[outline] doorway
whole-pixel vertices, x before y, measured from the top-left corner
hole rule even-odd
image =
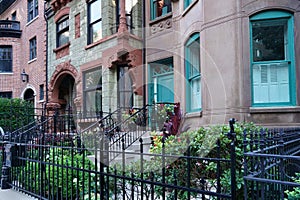
[[[132,81],[129,74],[129,66],[127,65],[118,65],[118,76],[117,78],[118,82],[117,86],[118,84],[117,92],[118,90],[118,103],[117,101],[118,108],[125,109],[127,110],[132,108],[134,104],[134,98],[132,86]]]

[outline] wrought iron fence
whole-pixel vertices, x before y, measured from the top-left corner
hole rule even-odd
[[[282,200],[288,197],[286,192],[291,191],[300,186],[300,174],[298,175],[298,184],[295,179],[300,171],[300,129],[290,128],[292,129],[273,129],[271,130],[263,129],[257,132],[251,132],[245,131],[244,134],[244,190],[244,195],[245,199],[272,199],[276,200],[278,199]]]
[[[5,146],[4,169],[2,173],[2,189],[11,187],[29,194],[40,199],[116,199],[208,199],[236,199],[235,195],[235,137],[233,126],[229,134],[231,142],[230,159],[221,156],[220,141],[217,141],[214,157],[198,157],[191,154],[191,150],[188,144],[186,151],[181,154],[170,154],[166,148],[164,138],[162,142],[162,150],[158,153],[150,153],[145,150],[147,145],[140,137],[137,151],[130,151],[126,149],[126,138],[121,136],[119,142],[113,145],[121,145],[121,148],[113,149],[107,148],[111,138],[107,131],[105,119],[109,119],[113,115],[108,115],[99,121],[98,126],[94,127],[97,134],[93,134],[89,141],[89,145],[81,134],[72,129],[72,123],[68,123],[69,118],[65,116],[54,115],[53,117],[45,118],[29,131],[6,138],[2,138]],[[221,184],[221,175],[228,171],[231,175],[231,183],[228,188]],[[213,165],[215,168],[205,171],[200,167]],[[118,154],[117,158],[112,160],[108,157],[113,154]],[[128,157],[135,157],[130,161]]]

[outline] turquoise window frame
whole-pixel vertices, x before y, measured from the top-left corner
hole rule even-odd
[[[194,0],[184,0],[184,9],[186,9],[193,1]]]
[[[295,59],[294,44],[295,46],[294,37],[294,21],[293,16],[290,12],[278,10],[272,10],[268,11],[264,11],[254,15],[250,17],[250,61],[251,91],[251,103],[253,107],[271,107],[288,106],[292,106],[296,105],[296,88],[295,81],[296,83],[295,70]],[[284,18],[287,22],[287,32],[288,44],[286,50],[285,48],[285,59],[283,60],[257,61],[255,62],[253,58],[252,32],[253,24],[255,22],[271,20],[279,20]],[[254,94],[254,83],[253,66],[256,64],[277,64],[280,63],[288,63],[289,93],[289,101],[283,102],[269,102],[255,103]]]
[[[150,3],[150,16],[151,20],[155,20],[157,18],[165,15],[171,12],[172,12],[171,0],[167,0],[169,1],[168,7],[167,5],[163,7],[162,12],[162,13],[159,17],[158,15],[156,7],[156,2],[159,0],[151,0]],[[170,9],[169,11],[167,10]]]
[[[191,67],[190,58],[190,51],[189,47],[192,43],[197,42],[199,43],[199,53],[200,51],[200,35],[199,33],[195,33],[188,39],[185,45],[185,62],[186,90],[186,111],[190,113],[191,112],[197,112],[202,110],[202,104],[201,85],[201,75],[200,56],[200,52],[199,55],[199,69],[198,73],[194,74],[191,76],[190,76],[192,65]],[[200,107],[198,108],[192,108],[192,99],[191,97],[192,93],[191,89],[192,90],[191,82],[198,79],[200,79]]]
[[[148,63],[148,78],[149,82],[148,87],[148,104],[151,105],[153,103],[154,99],[153,99],[155,95],[154,92],[154,88],[153,73],[153,64],[163,64],[172,67],[173,69],[174,70],[173,57],[169,58],[163,59],[162,60],[158,60],[154,62]],[[175,71],[167,73],[168,74],[175,73],[173,72]]]

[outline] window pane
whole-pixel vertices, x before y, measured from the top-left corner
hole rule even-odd
[[[102,23],[101,21],[97,23],[92,25],[91,30],[92,38],[92,42],[95,42],[101,39],[102,39]]]
[[[257,64],[253,65],[252,74],[253,72],[253,87],[254,103],[270,103],[285,102],[289,102],[290,98],[289,87],[289,74],[288,69],[289,67],[287,62],[281,62],[283,63],[263,64]]]
[[[60,22],[59,21],[58,27],[58,31],[64,30],[63,29],[68,27],[69,25],[69,21],[70,20],[66,19],[64,20]]]
[[[192,80],[191,83],[191,110],[193,110],[201,108],[201,92],[200,77],[197,78]]]
[[[61,33],[59,36],[59,46],[60,46],[69,42],[69,31],[68,31]]]
[[[102,82],[102,72],[101,70],[97,70],[95,71],[87,72],[85,75],[85,89],[89,89],[96,88],[100,86],[101,86]]]
[[[101,1],[99,0],[94,2],[90,5],[90,23],[92,23],[100,19],[101,19]]]
[[[253,61],[262,61],[281,60],[285,60],[285,46],[287,42],[286,32],[287,22],[286,20],[270,20],[266,21],[261,21],[252,23],[252,34],[253,56]]]
[[[152,9],[152,17],[153,15],[152,19],[155,19],[157,17],[162,16],[170,12],[171,12],[171,1],[169,0],[152,0],[153,4]]]
[[[12,98],[12,92],[0,92],[0,98]]]
[[[194,76],[199,75],[200,71],[200,46],[198,41],[194,41],[190,46],[189,48],[190,56],[189,60],[191,65],[190,72],[190,77]]]
[[[1,48],[0,49],[0,72],[12,72],[12,47],[3,47]]]
[[[43,84],[39,86],[39,88],[40,98],[38,99],[43,100],[44,98],[44,85]]]

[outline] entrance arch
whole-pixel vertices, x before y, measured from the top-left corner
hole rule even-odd
[[[74,107],[74,100],[76,97],[76,87],[74,87],[78,84],[76,82],[78,74],[77,70],[71,64],[70,66],[70,62],[66,62],[57,66],[55,71],[52,76],[50,80],[49,87],[49,103],[48,110],[56,109],[60,109],[60,113],[64,113],[66,109],[70,109],[69,108],[73,109]]]
[[[35,93],[31,88],[27,88],[24,93],[23,95],[23,99],[30,102],[31,103],[33,104],[31,105],[35,105]]]

